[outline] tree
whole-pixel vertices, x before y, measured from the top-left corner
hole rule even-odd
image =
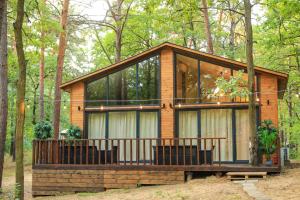
[[[256,115],[255,94],[254,69],[253,52],[253,36],[251,20],[251,5],[250,0],[244,0],[245,14],[245,21],[246,43],[246,53],[247,65],[248,79],[249,101],[248,109],[249,113],[249,124],[250,146],[250,162],[253,166],[258,165],[258,160],[257,156],[258,150],[258,143],[256,131]]]
[[[26,63],[24,51],[23,46],[22,29],[24,14],[24,0],[17,0],[17,16],[15,21],[13,25],[14,29],[15,38],[19,69],[18,72],[17,95],[17,102],[16,104],[17,108],[16,131],[16,183],[18,188],[16,193],[16,197],[22,200],[24,199],[24,186],[23,153],[23,145],[24,131],[25,109],[25,101],[26,75]]]
[[[203,9],[204,19],[205,26],[205,30],[207,41],[207,52],[213,54],[214,52],[213,47],[212,36],[210,28],[210,23],[208,11],[207,2],[206,0],[202,0]]]
[[[44,24],[42,21],[41,28],[41,36],[40,41],[41,39],[40,57],[40,61],[39,65],[40,67],[39,80],[39,113],[40,121],[44,120],[45,113],[44,108],[44,83],[45,65],[45,31]],[[44,15],[43,8],[40,14],[42,19],[44,16]],[[44,5],[46,2],[46,0],[44,0],[43,3]],[[43,22],[43,19],[42,20]]]
[[[4,162],[5,146],[7,130],[7,126],[8,106],[8,74],[7,69],[8,71],[7,60],[7,8],[7,4],[6,0],[4,0],[0,2],[1,5],[0,10],[0,16],[1,14],[0,21],[0,34],[1,32],[0,41],[0,95],[0,130],[0,192],[1,190],[2,184],[3,166]]]
[[[63,2],[63,6],[61,16],[61,20],[60,24],[62,29],[59,36],[59,45],[58,49],[57,66],[56,74],[55,89],[54,110],[54,117],[53,121],[54,133],[54,139],[58,139],[59,134],[60,118],[61,96],[61,91],[60,86],[62,83],[62,77],[64,61],[65,52],[67,44],[66,36],[68,35],[66,34],[67,28],[67,21],[69,6],[69,0],[64,0]]]

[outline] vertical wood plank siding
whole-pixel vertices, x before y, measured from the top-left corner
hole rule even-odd
[[[278,94],[277,92],[278,88],[277,81],[277,77],[272,75],[263,74],[259,77],[261,78],[260,84],[260,88],[261,96],[260,94],[261,112],[261,120],[272,120],[275,126],[278,126]],[[268,103],[269,100],[269,105]]]
[[[164,138],[172,138],[174,135],[174,111],[169,105],[170,103],[173,104],[172,98],[174,97],[174,87],[173,89],[174,83],[174,79],[173,74],[174,76],[173,59],[173,53],[172,49],[165,49],[161,51],[161,91],[162,105],[165,104],[166,108],[161,110],[161,137]]]
[[[70,102],[71,100],[70,107],[70,119],[72,124],[77,126],[80,127],[81,130],[83,130],[84,126],[84,83],[82,82],[78,82],[72,86],[70,94]],[[80,107],[80,110],[78,110],[78,107]]]

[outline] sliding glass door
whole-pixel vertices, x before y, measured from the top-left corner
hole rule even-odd
[[[119,146],[120,150],[120,161],[129,161],[130,157],[130,151],[134,152],[131,157],[132,161],[137,161],[137,157],[141,160],[144,159],[144,151],[142,155],[138,155],[137,149],[140,149],[140,153],[145,148],[145,157],[148,161],[150,158],[150,142],[149,138],[158,138],[159,134],[158,111],[114,111],[108,112],[87,113],[88,127],[88,139],[127,139],[129,140],[120,140]],[[148,138],[144,148],[144,142],[137,143],[136,138]],[[113,140],[113,146],[117,146],[118,144],[117,140]],[[101,150],[105,149],[104,141],[101,145]],[[111,141],[107,145],[107,149],[111,149]],[[156,140],[152,140],[152,146],[156,144]],[[96,144],[98,148],[98,140]],[[130,139],[133,139],[130,143]]]
[[[212,145],[215,147],[213,153],[214,161],[218,161],[219,150],[222,162],[228,162],[245,161],[249,160],[249,134],[248,121],[249,121],[247,109],[239,109],[231,108],[229,109],[203,109],[183,110],[177,112],[177,136],[181,138],[194,138],[198,137],[205,138],[226,138],[221,140],[220,150],[216,141],[211,145],[211,140],[207,140],[206,149],[211,149]],[[204,143],[202,140],[201,145],[201,149],[204,150]],[[196,146],[196,141],[192,144]]]

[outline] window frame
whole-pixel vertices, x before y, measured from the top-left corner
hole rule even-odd
[[[108,139],[109,137],[109,113],[112,112],[135,112],[136,116],[136,134],[135,138],[139,138],[140,134],[140,113],[143,112],[153,112],[157,113],[157,138],[161,138],[161,111],[156,109],[142,110],[137,110],[131,109],[133,110],[122,110],[104,111],[86,111],[84,114],[85,124],[84,135],[83,133],[84,139],[88,139],[88,128],[89,130],[88,123],[88,115],[91,113],[105,113],[105,139]]]
[[[205,62],[222,67],[230,70],[231,76],[233,76],[233,71],[243,70],[245,72],[244,73],[248,74],[246,69],[241,69],[236,67],[235,68],[233,64],[224,65],[204,57],[200,56],[193,55],[185,52],[181,52],[174,50],[173,53],[173,68],[174,74],[173,72],[174,79],[173,77],[174,85],[173,83],[174,91],[173,89],[174,95],[174,105],[182,104],[186,105],[205,104],[217,104],[217,102],[203,102],[201,99],[201,63],[199,62]],[[179,55],[189,57],[197,60],[198,66],[198,75],[197,73],[198,79],[197,83],[198,85],[198,90],[197,99],[196,103],[178,103],[177,90],[177,55]],[[259,91],[260,93],[260,78],[259,73],[255,72],[256,86],[255,90],[259,93],[257,97],[260,98]],[[227,103],[246,103],[244,102],[237,102],[232,99],[232,101]]]
[[[84,107],[87,108],[91,108],[100,107],[98,106],[88,106],[87,91],[88,84],[103,78],[106,78],[106,98],[104,104],[103,102],[103,106],[120,107],[126,107],[135,105],[152,106],[160,105],[161,103],[161,99],[160,101],[161,95],[161,55],[160,51],[155,53],[147,56],[143,58],[138,59],[132,62],[120,67],[117,69],[110,71],[112,72],[102,74],[98,76],[88,80],[84,82]],[[136,88],[135,86],[136,94],[136,100],[132,100],[137,102],[136,104],[115,105],[110,105],[109,102],[109,89],[110,91],[109,84],[109,76],[112,74],[119,72],[133,66],[135,66],[136,70]],[[156,56],[158,57],[157,62],[158,60],[158,67],[156,71],[157,81],[157,86],[156,93],[157,99],[158,99],[156,104],[150,103],[152,104],[144,104],[138,101],[139,81],[139,72],[138,74],[139,63],[140,63],[149,59]]]

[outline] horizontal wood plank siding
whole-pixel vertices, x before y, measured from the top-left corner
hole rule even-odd
[[[80,127],[81,130],[83,130],[84,126],[84,84],[83,82],[79,82],[73,85],[72,86],[70,96],[71,103],[70,106],[70,116],[71,122],[72,124],[77,126]],[[80,110],[77,109],[80,107]]]
[[[275,126],[278,126],[278,95],[277,90],[278,92],[277,78],[276,76],[263,74],[261,75],[260,76],[260,83],[261,87],[260,88],[261,96],[260,94],[261,112],[261,120],[272,120]]]
[[[165,109],[161,109],[161,137],[164,138],[170,138],[174,137],[174,110],[168,105],[173,104],[172,99],[174,96],[174,80],[173,53],[172,49],[165,49],[161,51],[161,93],[162,105],[164,104],[166,105]]]
[[[184,171],[153,171],[131,170],[76,170],[58,169],[54,170],[42,169],[34,169],[32,176],[32,192],[34,196],[53,195],[61,193],[78,192],[99,192],[105,189],[120,188],[134,188],[140,185],[146,185],[159,184],[157,185],[172,184],[183,183],[185,178]]]

